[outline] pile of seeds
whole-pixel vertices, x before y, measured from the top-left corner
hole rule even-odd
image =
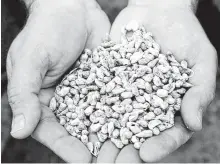
[[[122,29],[122,35],[120,44],[114,42],[109,39],[104,40],[102,44],[93,51],[86,49],[77,62],[75,69],[68,74],[56,88],[55,95],[51,100],[50,107],[58,118],[60,122],[72,136],[76,137],[82,141],[88,148],[93,155],[97,156],[100,148],[103,142],[109,139],[119,148],[123,148],[127,144],[133,143],[135,148],[139,149],[142,143],[148,138],[158,134],[166,129],[171,128],[174,124],[174,116],[175,112],[180,110],[182,98],[188,88],[193,85],[187,82],[192,74],[192,70],[187,67],[187,61],[178,62],[170,52],[163,54],[160,51],[160,46],[155,42],[151,33],[145,31],[144,27],[139,25],[136,21],[132,21]],[[91,132],[98,135],[99,142],[90,142],[88,136]]]

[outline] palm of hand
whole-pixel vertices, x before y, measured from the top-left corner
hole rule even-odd
[[[157,42],[161,45],[162,52],[172,51],[178,61],[185,60],[189,63],[189,67],[193,68],[194,74],[190,81],[194,85],[186,94],[183,99],[181,111],[182,119],[179,117],[176,118],[174,127],[161,133],[159,136],[156,136],[145,141],[139,152],[134,149],[132,145],[128,145],[120,151],[109,142],[107,147],[112,148],[108,151],[115,155],[108,162],[132,162],[137,163],[141,161],[141,159],[146,162],[156,162],[175,150],[191,138],[193,131],[201,130],[202,126],[202,114],[212,100],[214,96],[216,72],[216,53],[195,16],[192,11],[183,9],[162,10],[158,8],[160,7],[154,8],[149,7],[147,8],[135,6],[133,7],[128,7],[122,11],[116,19],[111,30],[111,37],[116,41],[120,41],[121,28],[132,20],[136,20],[144,25],[147,31],[149,31],[153,33]],[[109,157],[101,150],[99,159],[101,161]]]
[[[24,129],[12,134],[15,138],[23,138],[32,133],[32,136],[37,140],[49,148],[66,161],[71,162],[91,162],[91,155],[85,146],[77,139],[69,135],[67,131],[58,123],[54,115],[48,107],[49,102],[53,95],[54,90],[54,86],[65,72],[72,66],[84,48],[92,48],[99,45],[104,35],[109,32],[110,24],[106,15],[102,12],[97,4],[92,1],[91,2],[76,7],[72,13],[66,13],[66,10],[58,10],[52,13],[43,11],[39,12],[33,12],[30,15],[26,26],[14,41],[10,49],[7,61],[9,82],[9,99],[14,115],[19,114],[22,112],[25,116],[27,126]],[[20,105],[20,101],[24,104],[28,106],[29,110],[23,109],[26,107]],[[98,26],[97,21],[102,22],[103,26],[102,27]],[[20,100],[17,100],[18,95],[27,99],[26,101],[19,97]],[[35,22],[41,22],[41,26],[36,26]],[[32,101],[26,102],[31,98]],[[22,78],[26,80],[17,80]],[[19,88],[18,90],[13,88]]]

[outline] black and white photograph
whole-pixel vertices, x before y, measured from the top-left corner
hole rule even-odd
[[[1,0],[1,163],[8,163],[172,163],[220,163],[220,66],[219,62],[220,48],[220,0]]]

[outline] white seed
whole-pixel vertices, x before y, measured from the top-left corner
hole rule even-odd
[[[157,92],[157,96],[161,97],[162,98],[169,96],[168,95],[168,91],[164,89],[158,89]]]
[[[151,85],[149,84],[151,83],[145,82],[145,89],[147,93],[152,93],[153,89]]]
[[[146,130],[142,131],[140,133],[136,134],[136,136],[142,138],[142,137],[146,138],[154,136],[153,135],[153,134],[152,130]]]
[[[122,141],[123,145],[128,145],[129,144],[129,140],[124,136],[121,137],[121,143]]]
[[[120,105],[113,105],[112,108],[115,112],[120,113],[125,113],[125,110],[124,106]]]
[[[73,127],[70,125],[68,125],[65,127],[68,132],[72,132],[73,131]]]
[[[144,93],[144,95],[143,95],[146,101],[150,103],[151,102],[151,98],[150,94]]]
[[[139,60],[143,57],[143,53],[139,52],[135,52],[130,58],[131,63],[133,64],[137,62],[139,61],[137,60]]]
[[[106,92],[108,92],[108,93],[112,91],[115,87],[116,86],[114,81],[110,81],[106,86]]]
[[[163,84],[158,76],[154,76],[153,81],[154,85],[157,86],[162,86]]]
[[[155,108],[153,112],[157,115],[158,115],[162,114],[162,110],[159,108]]]
[[[159,135],[160,134],[160,130],[156,127],[152,129],[154,135]]]
[[[168,108],[169,104],[165,101],[164,101],[160,104],[160,108],[164,110],[166,110]]]
[[[183,86],[183,84],[184,82],[180,80],[176,81],[175,84],[176,88],[181,88],[179,87]]]
[[[155,67],[155,66],[157,63],[159,59],[155,59],[151,61],[146,65],[151,68]]]
[[[86,135],[86,137],[89,133],[88,130],[82,130],[82,135]]]
[[[141,129],[137,126],[131,126],[130,129],[132,132],[132,133],[136,134],[141,132]]]
[[[99,133],[98,131],[97,136],[100,142],[105,142],[106,141],[108,136],[106,135],[108,134],[104,134],[100,132]]]
[[[185,69],[187,69],[188,63],[184,60],[182,61],[181,62],[181,66]]]
[[[175,106],[174,104],[174,109],[177,111],[179,111],[181,107],[181,105],[177,104]]]
[[[159,97],[155,95],[152,96],[151,104],[153,107],[157,107],[161,106],[161,105],[163,102],[163,100]]]
[[[73,126],[75,126],[79,125],[80,121],[79,118],[77,118],[73,120],[70,120],[69,124]]]
[[[145,81],[150,83],[153,79],[154,75],[152,74],[149,74],[145,75],[142,77]]]
[[[120,115],[119,113],[115,112],[112,114],[112,117],[118,119]]]
[[[132,105],[125,105],[124,107],[126,112],[129,113],[133,111],[133,109]]]
[[[144,138],[140,138],[140,142],[143,143],[147,140]]]
[[[129,119],[130,113],[125,113],[122,118],[121,120],[121,124],[124,128]]]
[[[146,87],[145,88],[145,83],[146,83],[143,79],[139,78],[140,79],[136,79],[136,83],[135,83],[138,88],[141,89],[145,89]]]
[[[119,101],[119,97],[108,97],[110,98],[106,98],[106,103],[109,105],[114,104]]]
[[[63,97],[67,95],[69,93],[70,89],[69,87],[64,87],[66,86],[62,87],[61,89],[57,89],[56,92],[59,96]]]
[[[115,145],[116,147],[120,149],[124,147],[124,146],[121,140],[113,138],[111,138],[111,140]]]
[[[86,127],[87,125],[87,127],[91,125],[91,122],[89,120],[85,120],[84,123]]]
[[[61,125],[65,125],[66,121],[67,120],[63,117],[60,117],[60,123]]]
[[[114,138],[118,138],[118,137],[120,133],[119,129],[114,129],[114,131],[112,133],[112,137]]]
[[[136,101],[140,103],[145,103],[146,101],[144,97],[145,96],[138,96],[137,98],[136,96]]]
[[[152,112],[147,113],[144,117],[144,120],[148,121],[154,119],[156,117],[154,113]]]
[[[139,29],[139,25],[137,21],[133,20],[129,22],[125,28],[127,31],[137,31]]]
[[[106,134],[108,133],[108,124],[107,123],[105,124],[101,127],[101,133]]]
[[[148,126],[148,122],[142,119],[140,120],[138,120],[137,123],[141,126],[145,128]]]
[[[132,97],[133,95],[133,93],[131,92],[123,92],[122,94],[121,92],[121,96],[123,99],[127,99]]]
[[[102,81],[105,83],[107,83],[111,81],[111,77],[105,76]]]
[[[87,144],[88,143],[88,139],[87,135],[82,135],[81,138],[82,143]]]
[[[131,142],[134,143],[139,142],[139,140],[134,134],[131,139]]]
[[[124,136],[128,139],[131,139],[133,135],[131,131],[128,130],[124,132]]]
[[[69,110],[67,108],[58,114],[61,116],[62,115],[66,115],[66,112],[67,114]],[[69,119],[68,116],[67,119]]]
[[[107,125],[109,137],[111,136],[115,128],[114,129],[114,124],[115,123],[112,122],[108,123],[108,127]]]
[[[139,115],[138,112],[132,112],[129,117],[129,121],[132,122],[136,121],[137,120]]]
[[[175,99],[171,96],[168,96],[166,100],[167,103],[172,105],[173,104],[175,103]]]
[[[136,149],[140,149],[140,148],[142,144],[141,142],[135,142],[134,145],[135,150]]]
[[[101,80],[95,79],[95,82],[96,86],[99,86],[97,87],[102,88],[105,84],[106,83],[99,81]]]
[[[72,118],[72,112],[67,112],[66,115],[66,117],[71,118]]]
[[[192,84],[186,82],[186,83],[183,84],[183,87],[189,88],[193,86]]]
[[[163,123],[159,120],[151,120],[150,122],[149,120],[148,127],[148,128],[152,130],[153,129],[157,126]]]
[[[157,126],[158,128],[161,132],[165,130],[166,129],[165,125],[162,124]]]
[[[116,95],[120,94],[125,91],[125,89],[120,87],[116,88],[115,87],[112,91],[113,94]]]
[[[98,156],[101,146],[101,143],[99,142],[95,142],[94,145],[94,149],[92,154],[96,157]]]
[[[49,106],[52,111],[55,111],[57,106],[56,103],[57,103],[55,97],[53,97],[50,101],[50,102]]]
[[[133,102],[132,101],[129,97],[128,99],[124,99],[121,103],[121,105],[129,105]]]
[[[69,74],[71,75],[68,75],[67,79],[68,81],[72,81],[76,79],[77,77],[73,74]]]
[[[103,125],[105,124],[107,120],[106,117],[99,117],[98,119],[100,124]]]
[[[133,103],[133,108],[136,109],[147,109],[151,106],[147,103],[143,103],[145,104],[139,103]]]
[[[85,145],[87,145],[88,150],[92,153],[94,149],[94,146],[92,142],[89,142]]]
[[[102,125],[99,123],[95,123],[97,124],[91,124],[90,129],[91,132],[97,132],[101,129]]]

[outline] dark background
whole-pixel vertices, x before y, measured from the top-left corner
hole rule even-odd
[[[24,6],[17,0],[2,0],[2,10],[1,29],[2,27],[1,36],[2,45],[1,56],[2,61],[1,72],[2,95],[1,112],[2,144],[1,148],[2,158],[2,162],[14,162],[18,163],[25,162],[64,162],[47,148],[30,137],[24,140],[18,140],[11,138],[10,134],[11,118],[11,112],[7,100],[7,96],[5,92],[7,84],[7,80],[5,64],[8,49],[11,43],[23,26],[27,17]],[[162,162],[220,162],[220,79],[218,73],[217,84],[216,97],[204,117],[203,126],[203,130],[195,134],[190,141],[175,152],[161,161]],[[201,0],[198,8],[197,15],[209,38],[219,53],[220,51],[220,7],[218,10],[211,0]],[[126,6],[128,0],[98,0],[102,7],[108,15],[111,21],[112,22],[122,8]],[[216,4],[220,5],[220,0],[215,0]]]

